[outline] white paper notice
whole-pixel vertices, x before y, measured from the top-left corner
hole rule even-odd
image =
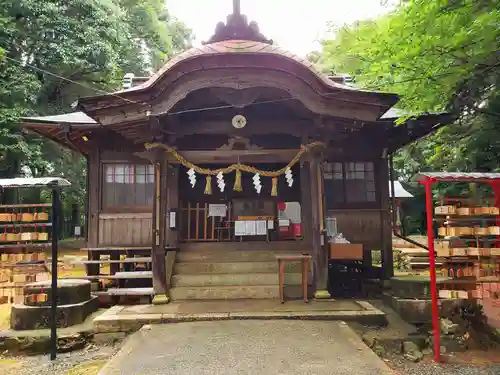
[[[290,220],[286,219],[280,219],[279,222],[279,226],[282,227],[286,227],[290,226]]]
[[[221,217],[225,217],[227,212],[227,206],[224,204],[209,204],[209,216]]]
[[[245,221],[235,221],[235,236],[242,236],[246,235],[246,228]]]
[[[268,229],[270,230],[274,230],[274,220],[268,220],[267,223]]]
[[[251,236],[256,235],[256,221],[246,221],[246,235],[247,235]]]
[[[258,220],[260,221],[256,221],[256,234],[259,235],[266,235],[267,233],[267,222],[264,220]]]

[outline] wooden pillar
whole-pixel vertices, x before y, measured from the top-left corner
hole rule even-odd
[[[141,152],[135,153],[136,156],[149,160],[154,166],[154,176],[155,174],[152,220],[152,261],[153,283],[153,288],[155,296],[153,300],[153,304],[159,304],[168,303],[167,290],[165,250],[167,243],[167,225],[167,209],[168,192],[167,188],[169,181],[167,156],[163,150],[148,150]]]
[[[99,227],[99,209],[101,186],[100,159],[100,151],[98,147],[94,147],[89,153],[88,158],[88,176],[89,180],[88,201],[89,199],[88,208],[88,216],[87,220],[88,234],[87,247],[97,247],[99,243],[99,235],[98,231]]]
[[[382,271],[383,277],[387,279],[391,278],[394,274],[392,243],[392,231],[390,207],[389,186],[389,174],[388,161],[385,159],[380,159],[376,169],[376,183],[378,194],[378,200],[380,203],[380,235],[382,266]]]
[[[166,163],[165,173],[166,177],[166,189],[167,193],[166,204],[166,214],[172,210],[176,212],[177,222],[177,229],[170,229],[168,223],[168,217],[166,223],[166,247],[177,247],[179,241],[178,237],[180,221],[179,202],[179,165],[168,164]]]
[[[154,295],[166,295],[167,289],[166,283],[165,262],[165,237],[166,204],[162,204],[166,199],[166,180],[163,176],[165,168],[165,162],[159,161],[155,161],[154,164],[155,177],[153,210],[152,217],[152,260],[153,282]]]
[[[311,173],[308,162],[301,162],[300,167],[301,202],[302,227],[303,233],[303,240],[307,249],[312,248],[312,224],[311,191]]]
[[[87,239],[86,247],[91,248],[95,248],[99,246],[99,222],[100,202],[102,190],[100,158],[100,149],[96,146],[90,150],[88,157],[88,187],[87,226]],[[99,274],[100,270],[99,264],[89,264],[87,267],[87,274],[90,276]],[[100,252],[88,251],[88,260],[99,260],[100,256]]]
[[[322,176],[320,164],[320,157],[316,155],[312,155],[309,163],[311,191],[311,209],[312,213],[311,218],[312,240],[313,250],[313,261],[315,276],[315,292],[314,297],[317,299],[329,299],[331,297],[328,291],[328,254],[325,250],[326,248],[322,242],[322,231],[324,227],[323,220],[324,206],[323,197]]]

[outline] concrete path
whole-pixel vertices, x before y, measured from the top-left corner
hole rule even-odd
[[[145,326],[127,340],[120,352],[105,366],[99,375],[149,375],[170,374],[209,375],[220,374],[229,375],[238,374],[273,375],[277,374],[290,375],[294,374],[337,375],[363,375],[394,374],[384,362],[374,354],[344,322],[268,320],[270,321],[222,321],[181,323]]]

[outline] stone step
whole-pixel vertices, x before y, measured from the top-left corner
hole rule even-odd
[[[278,265],[276,260],[268,262],[207,262],[177,262],[174,267],[174,274],[199,274],[222,273],[263,273],[268,272],[277,274],[278,270]],[[287,262],[285,266],[285,271],[289,273],[301,273],[301,264],[297,262]]]
[[[257,250],[266,251],[301,251],[308,248],[303,241],[277,241],[273,242],[259,241],[241,242],[237,241],[235,242],[189,242],[180,244],[180,251],[194,251],[199,252],[222,251],[226,252],[231,251],[253,251]]]
[[[262,251],[257,250],[253,251],[182,251],[176,253],[176,262],[251,262],[277,262],[276,255],[281,254],[297,254],[297,251]]]
[[[174,300],[210,300],[245,299],[268,299],[279,298],[279,289],[277,285],[255,285],[253,286],[221,286],[199,287],[182,287],[180,286],[171,288],[168,295]]]
[[[172,277],[172,285],[175,287],[188,287],[221,286],[242,286],[265,285],[279,285],[279,278],[278,273],[234,273],[232,274],[204,274],[200,275],[190,274],[177,274]],[[285,284],[290,285],[301,285],[301,273],[287,273],[285,276]]]
[[[139,296],[154,295],[154,291],[152,287],[144,287],[142,288],[110,288],[105,291],[94,292],[93,294],[99,295],[120,296]]]

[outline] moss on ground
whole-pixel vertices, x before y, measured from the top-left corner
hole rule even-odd
[[[107,362],[107,360],[92,360],[85,363],[80,364],[74,367],[67,372],[66,375],[97,375]]]
[[[6,330],[10,328],[10,319],[11,305],[7,304],[0,304],[0,330]]]

